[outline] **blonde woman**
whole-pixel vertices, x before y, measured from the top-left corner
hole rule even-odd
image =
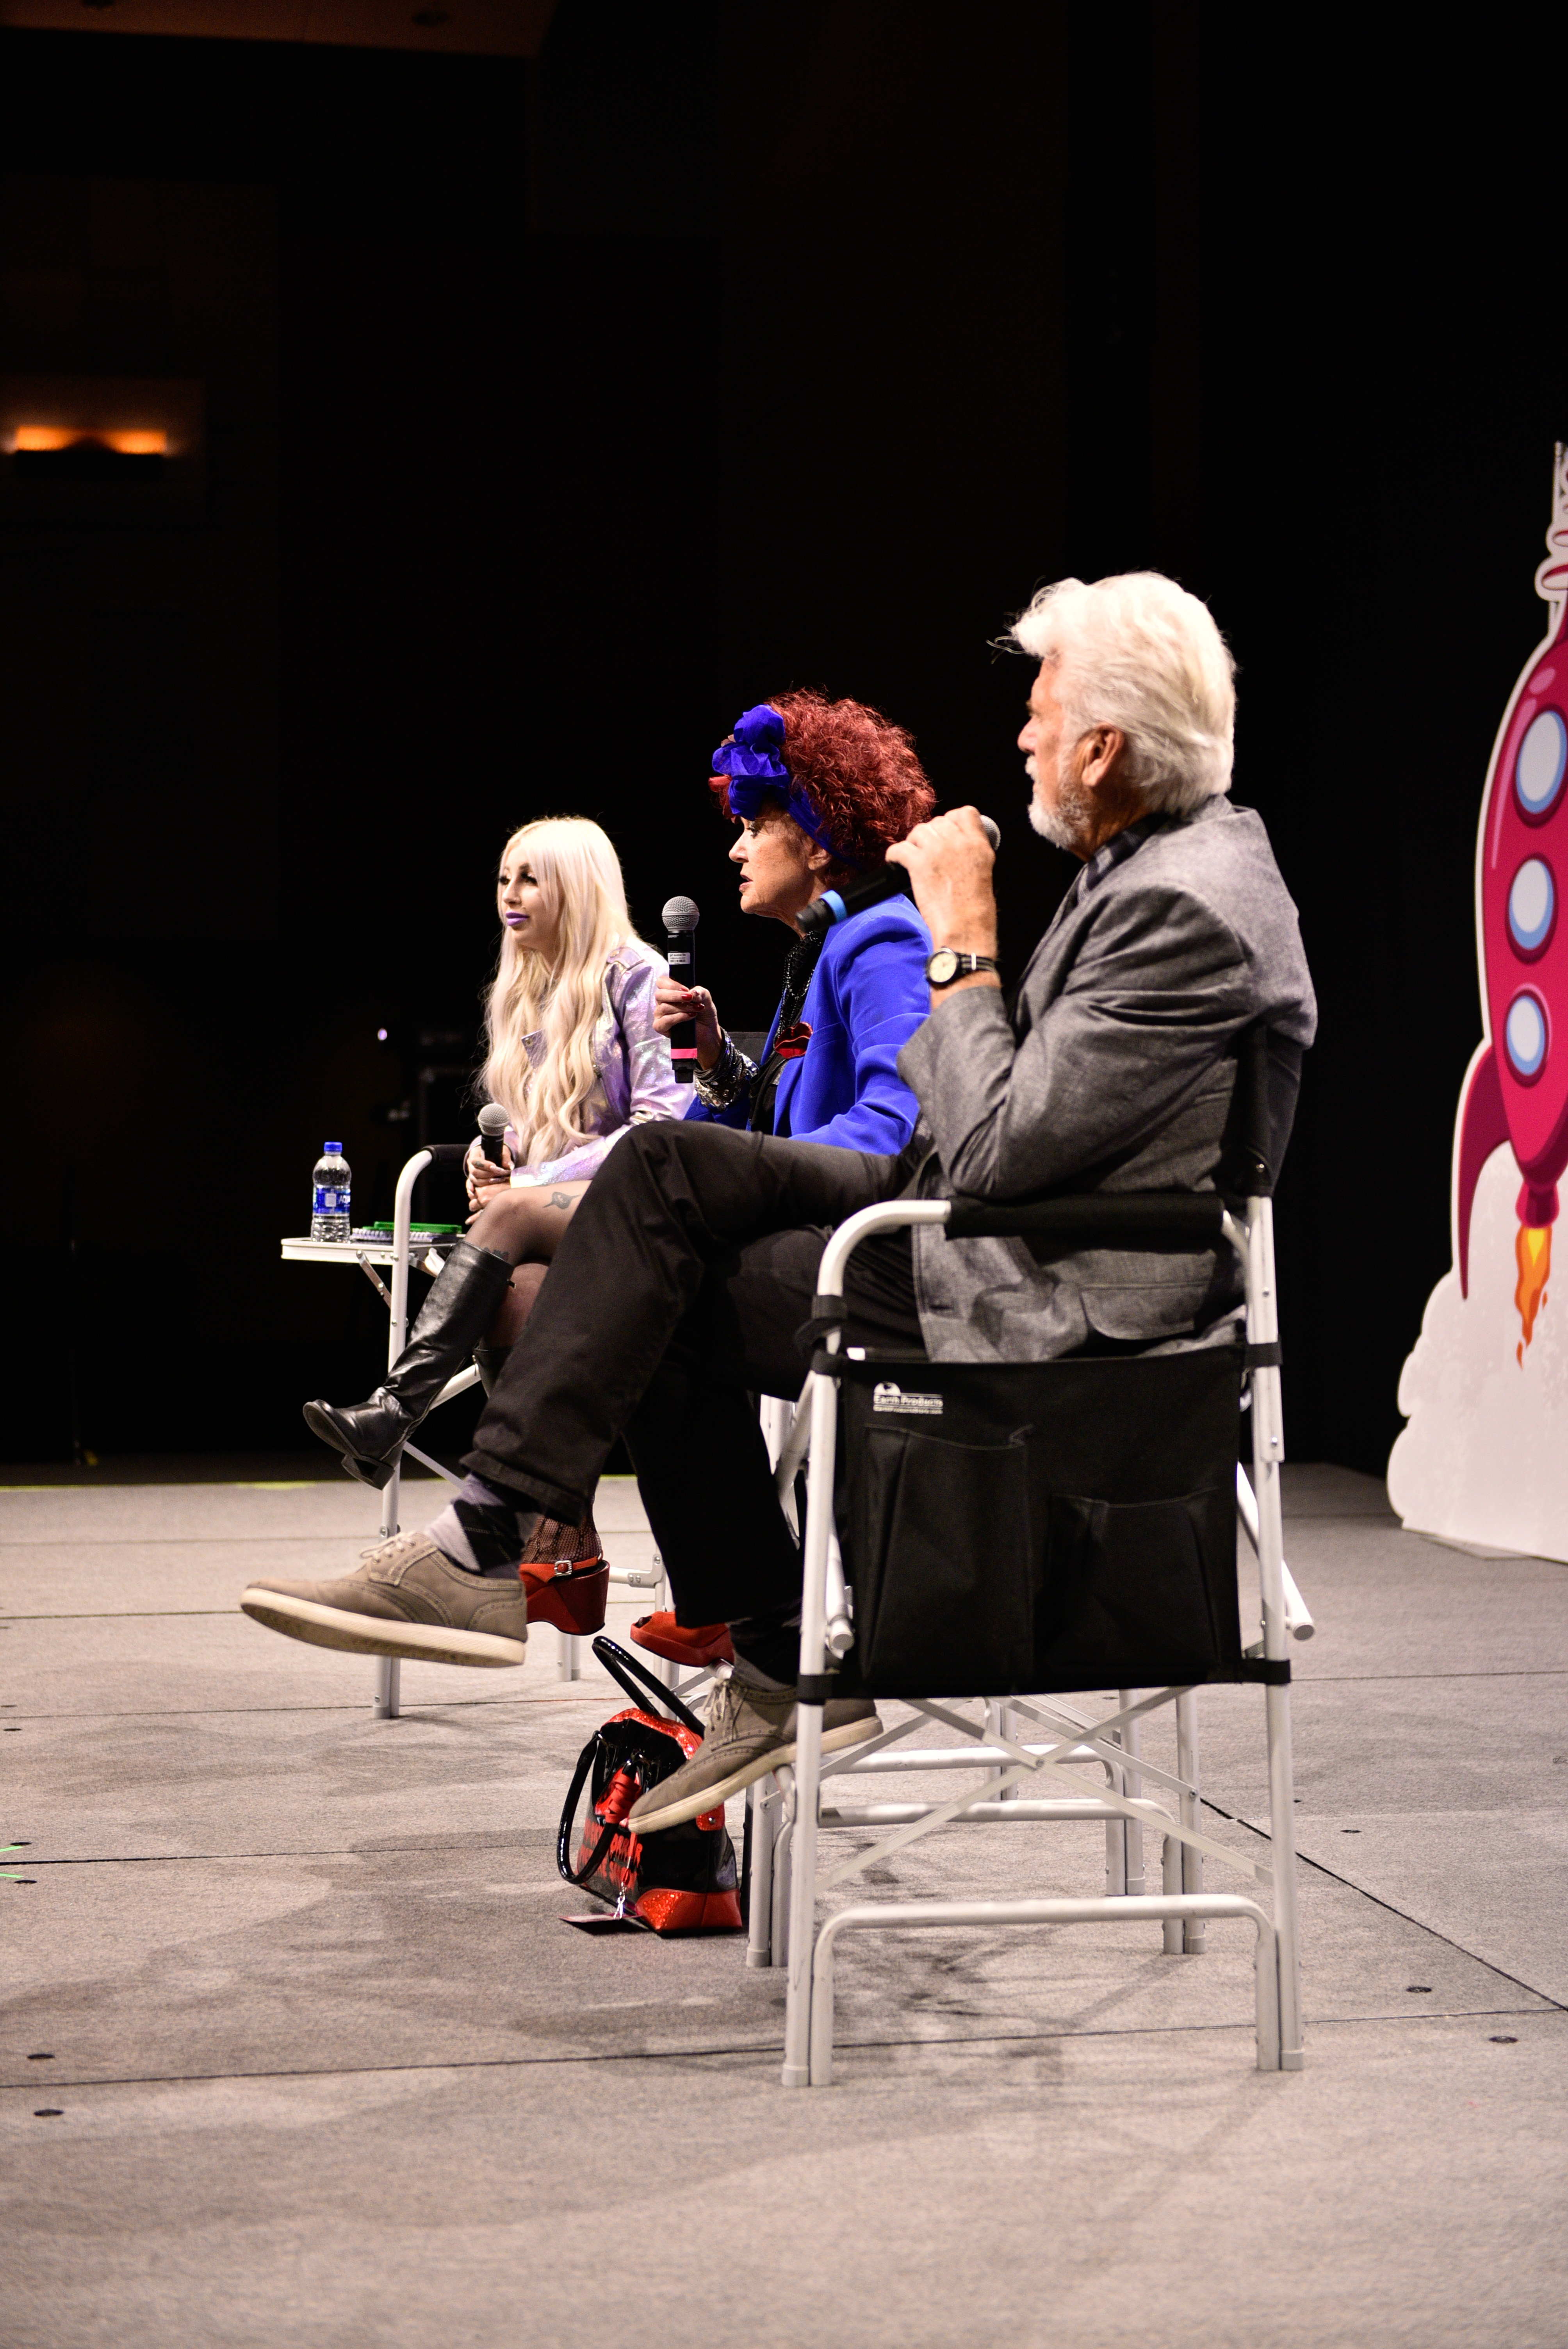
[[[339,1409],[319,1400],[304,1406],[311,1431],[341,1453],[346,1473],[379,1487],[448,1379],[473,1354],[489,1392],[526,1321],[549,1258],[586,1184],[619,1138],[636,1124],[683,1116],[690,1092],[676,1082],[667,1040],[655,1027],[655,988],[667,965],[634,933],[617,854],[601,826],[584,818],[543,818],[514,832],[501,854],[496,893],[504,936],[486,1012],[488,1051],[480,1083],[509,1114],[501,1166],[491,1165],[477,1143],[469,1156],[469,1237],[455,1246],[386,1382],[364,1403]],[[593,1518],[574,1529],[542,1525],[537,1543],[548,1602],[533,1610],[557,1619],[550,1598],[564,1603],[571,1617],[592,1609],[604,1567]]]

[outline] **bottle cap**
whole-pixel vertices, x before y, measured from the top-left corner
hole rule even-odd
[[[342,1155],[342,1143],[329,1140],[324,1143],[324,1155]]]

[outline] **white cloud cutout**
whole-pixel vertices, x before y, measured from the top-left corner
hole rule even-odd
[[[1568,1216],[1553,1226],[1553,1274],[1522,1366],[1515,1358],[1522,1333],[1515,1304],[1518,1172],[1510,1148],[1495,1151],[1482,1170],[1473,1206],[1470,1250],[1470,1295],[1462,1299],[1457,1271],[1449,1270],[1429,1297],[1419,1338],[1401,1373],[1398,1402],[1408,1423],[1393,1447],[1387,1473],[1389,1500],[1408,1528],[1460,1541],[1568,1562]]]

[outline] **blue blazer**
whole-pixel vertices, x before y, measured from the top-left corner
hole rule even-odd
[[[774,1132],[782,1137],[895,1155],[910,1139],[919,1112],[916,1098],[897,1074],[897,1054],[929,1015],[930,999],[923,967],[932,948],[927,926],[911,901],[902,895],[887,898],[835,926],[826,936],[799,1015],[813,1031],[805,1054],[783,1066],[775,1094]],[[746,1098],[722,1112],[707,1111],[693,1094],[686,1115],[745,1130],[750,1109]],[[770,1050],[779,1022],[776,1012],[763,1058]]]

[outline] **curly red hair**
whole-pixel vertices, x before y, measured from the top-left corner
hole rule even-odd
[[[768,697],[785,722],[782,761],[820,817],[828,839],[844,862],[864,869],[883,864],[886,848],[932,814],[936,798],[916,753],[913,736],[872,708],[851,699],[832,700],[815,691],[799,690]],[[714,776],[709,785],[720,805],[728,812],[728,777]],[[782,808],[782,800],[769,793],[772,803]]]

